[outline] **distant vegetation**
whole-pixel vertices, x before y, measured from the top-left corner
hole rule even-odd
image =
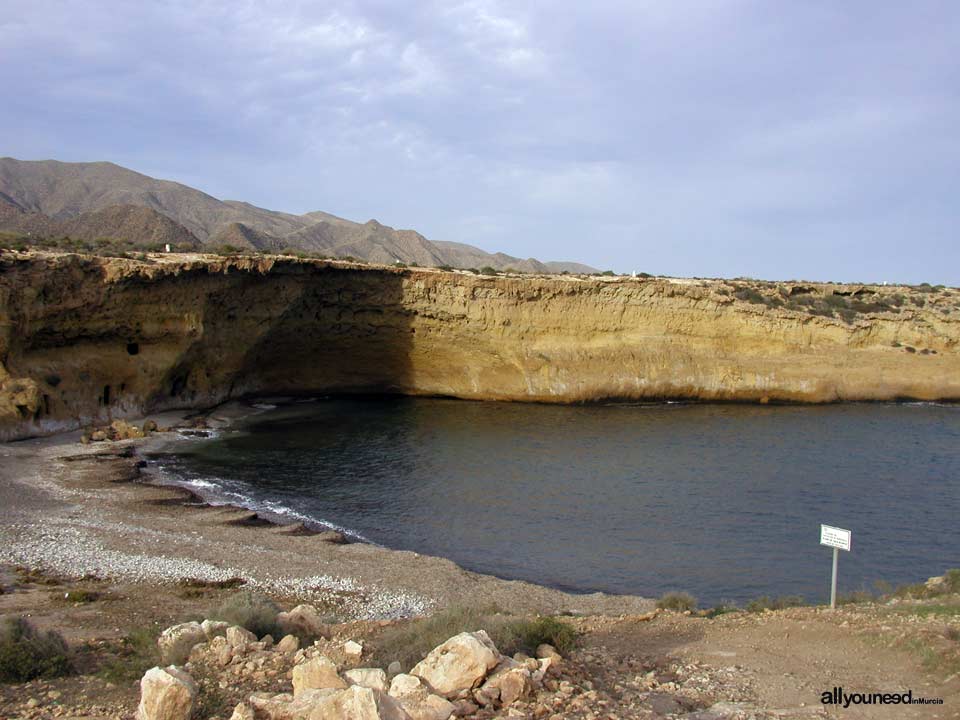
[[[725,287],[721,287],[716,291],[721,295],[732,296],[740,301],[772,308],[781,308],[816,316],[837,318],[849,323],[864,315],[879,313],[899,314],[905,309],[927,307],[929,300],[917,295],[906,296],[902,293],[890,293],[882,291],[876,286],[866,286],[851,292],[827,289],[794,281],[787,283],[778,283],[739,279]],[[924,284],[910,288],[916,293],[926,295],[938,293],[948,297],[951,293],[943,286]],[[941,305],[941,311],[949,312],[956,308],[951,306]]]
[[[681,612],[694,611],[697,606],[696,598],[685,592],[668,592],[659,599],[656,604],[656,608]]]

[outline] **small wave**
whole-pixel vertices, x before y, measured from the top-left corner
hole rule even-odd
[[[251,407],[261,410],[272,410],[277,408],[278,406],[274,404],[264,403],[252,403]]]
[[[370,544],[375,544],[360,533],[327,520],[303,513],[276,500],[258,499],[231,487],[236,484],[218,477],[206,478],[185,478],[168,465],[158,465],[157,468],[164,484],[179,485],[195,491],[209,504],[213,506],[231,505],[280,518],[287,518],[315,526],[319,526],[335,530],[358,541]]]
[[[179,428],[176,431],[180,439],[195,441],[200,441],[213,440],[222,437],[223,431],[218,429],[206,428],[199,429]]]
[[[184,481],[183,484],[192,487],[200,488],[221,489],[219,484],[202,479],[193,479]]]

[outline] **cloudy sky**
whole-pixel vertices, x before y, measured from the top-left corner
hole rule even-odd
[[[860,0],[649,0],[582,2],[467,2],[170,0],[5,0],[0,18],[0,154],[24,159],[110,160],[147,174],[186,183],[215,195],[296,213],[320,209],[353,219],[417,229],[431,239],[456,240],[521,256],[581,260],[597,267],[681,275],[960,283],[960,5],[955,2]]]

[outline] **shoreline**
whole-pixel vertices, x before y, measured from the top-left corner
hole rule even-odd
[[[319,604],[349,619],[392,619],[425,615],[439,608],[456,605],[496,605],[518,612],[616,615],[645,613],[653,608],[653,600],[636,596],[568,593],[543,586],[471,572],[446,559],[359,542],[343,544],[325,541],[324,534],[304,533],[301,526],[254,522],[249,509],[195,502],[203,496],[181,486],[144,482],[141,455],[175,440],[166,432],[145,438],[81,445],[79,431],[0,446],[0,563],[36,567],[70,577],[89,575],[148,584],[165,584],[190,579],[216,582],[242,577],[245,587],[275,596]],[[174,425],[195,411],[151,416],[163,425]]]

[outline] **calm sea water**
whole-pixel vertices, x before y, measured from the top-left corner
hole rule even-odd
[[[692,592],[705,605],[769,595],[796,594],[821,602],[829,595],[831,551],[818,545],[820,522],[853,530],[852,552],[840,554],[840,591],[871,588],[874,581],[915,582],[960,564],[960,406],[852,404],[820,407],[767,407],[720,405],[653,405],[553,406],[428,399],[328,399],[268,409],[215,439],[188,442],[157,460],[164,468],[209,497],[342,528],[360,538],[387,546],[447,557],[469,569],[580,592],[601,591],[655,596],[673,588]]]

